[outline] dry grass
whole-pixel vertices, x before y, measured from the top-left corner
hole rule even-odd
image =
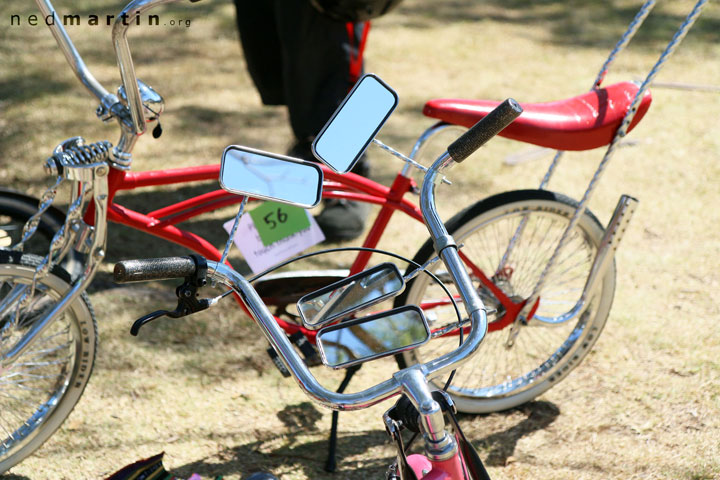
[[[618,151],[590,208],[606,222],[620,193],[631,193],[642,202],[618,255],[618,291],[608,324],[592,355],[561,384],[528,406],[499,414],[462,418],[462,424],[497,478],[605,479],[619,478],[720,479],[720,304],[713,293],[720,287],[720,139],[718,94],[657,88],[646,120],[629,136],[639,144]],[[127,462],[165,450],[168,464],[179,476],[192,472],[236,478],[256,469],[269,469],[286,479],[322,478],[380,478],[393,452],[385,442],[379,415],[385,406],[341,416],[340,472],[332,477],[321,472],[330,414],[312,405],[291,381],[282,378],[268,362],[257,330],[231,304],[184,320],[155,322],[139,340],[126,334],[131,320],[153,308],[172,305],[172,291],[167,283],[114,289],[106,273],[101,273],[91,292],[103,336],[95,373],[81,402],[62,428],[44,447],[5,477],[12,479],[101,478]],[[399,10],[375,22],[367,50],[368,70],[382,75],[401,95],[401,106],[379,138],[405,151],[429,123],[419,112],[425,99],[444,96],[502,98],[510,95],[521,101],[546,101],[587,91],[600,65],[639,5],[637,1],[532,2],[528,0],[449,1],[407,0]],[[284,110],[263,108],[246,74],[235,34],[231,4],[210,1],[163,10],[166,18],[192,18],[191,28],[139,28],[130,36],[139,75],[167,98],[162,139],[142,138],[136,151],[136,170],[217,162],[223,147],[232,142],[282,152],[290,140]],[[0,12],[0,184],[38,193],[45,182],[40,166],[55,144],[72,135],[115,141],[116,133],[93,118],[94,104],[69,72],[48,31],[42,27],[8,27],[10,13],[32,14],[30,2],[4,0]],[[513,167],[502,163],[503,156],[524,151],[524,146],[498,139],[458,169],[454,194],[443,205],[451,213],[489,193],[537,185],[548,158]],[[711,5],[658,80],[710,84],[720,79],[720,9]],[[629,50],[619,58],[610,81],[638,77],[649,69],[691,2],[661,2]],[[97,78],[108,87],[119,82],[107,27],[74,27],[69,31]],[[125,257],[183,252],[118,226],[110,229],[110,262]],[[602,152],[568,155],[550,188],[579,197]],[[407,222],[393,222],[386,247],[411,255],[425,237],[407,243]],[[164,191],[123,195],[130,207],[175,200],[188,192]],[[115,13],[116,1],[73,2],[76,13]],[[375,153],[375,178],[387,184],[399,164]],[[216,221],[201,221],[189,225],[221,244],[224,237]],[[364,369],[364,382],[393,367]],[[335,383],[338,378],[315,370]]]

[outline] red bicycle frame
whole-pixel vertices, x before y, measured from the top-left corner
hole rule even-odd
[[[120,191],[146,187],[209,181],[217,181],[219,174],[220,164],[135,172],[111,169],[108,178],[108,220],[144,232],[185,247],[211,260],[220,261],[221,251],[201,236],[177,227],[180,223],[210,211],[240,203],[243,197],[217,189],[147,213],[141,213],[123,206],[115,202],[115,194]],[[326,199],[342,199],[380,205],[380,209],[362,245],[366,248],[376,248],[393,214],[398,210],[419,222],[423,222],[421,211],[417,205],[405,198],[406,193],[413,191],[416,185],[413,179],[398,172],[390,188],[353,173],[339,175],[323,165],[324,182],[322,196]],[[498,299],[505,309],[506,314],[500,319],[489,324],[489,331],[502,329],[510,325],[525,303],[515,303],[508,297],[461,252],[463,260],[471,271]],[[368,265],[372,252],[360,251],[350,267],[350,275],[363,271]],[[316,332],[276,317],[280,326],[290,334],[300,330],[313,342]],[[449,304],[448,298],[424,301],[421,308],[428,309]],[[85,223],[94,224],[94,209],[92,203],[85,215]],[[458,335],[460,331],[454,330],[445,335]]]
[[[220,164],[150,171],[135,172],[111,169],[108,178],[108,221],[120,224],[142,231],[187,248],[211,260],[219,261],[222,252],[201,236],[177,227],[181,223],[204,213],[240,203],[243,197],[219,189],[211,191],[147,213],[134,211],[115,202],[115,194],[120,191],[146,187],[218,180]],[[340,175],[322,165],[324,175],[323,198],[344,199],[379,205],[381,208],[361,246],[374,249],[378,244],[387,225],[396,210],[400,210],[415,220],[423,222],[419,207],[405,198],[405,194],[413,190],[415,182],[410,178],[398,173],[390,188],[353,173]],[[352,265],[349,274],[355,274],[366,268],[372,252],[360,251]],[[289,334],[299,330],[314,340],[315,332],[306,329],[301,326],[278,318],[278,322]],[[94,222],[94,208],[91,204],[85,215],[85,221],[91,226]]]

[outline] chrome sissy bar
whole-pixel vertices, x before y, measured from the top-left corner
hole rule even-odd
[[[532,293],[511,328],[506,346],[511,347],[519,332],[520,325],[527,322],[527,316],[535,304],[550,274],[553,270],[558,257],[569,239],[596,188],[599,181],[622,138],[626,135],[630,125],[636,114],[643,97],[657,75],[685,37],[700,15],[708,0],[699,0],[687,16],[640,87],[633,101],[588,186],[556,248],[535,285]],[[636,206],[637,200],[626,195],[622,195],[596,254],[591,271],[576,309],[589,299],[599,285],[598,279],[602,278],[605,269],[609,268],[611,258],[621,238],[624,228]],[[650,0],[643,6],[628,30],[609,57],[596,80],[595,85],[599,85],[605,77],[609,64],[613,61],[617,54],[628,42],[648,13],[654,1]]]

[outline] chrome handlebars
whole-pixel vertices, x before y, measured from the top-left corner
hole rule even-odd
[[[480,298],[458,253],[458,247],[440,219],[436,209],[435,186],[444,179],[441,171],[449,168],[464,159],[512,122],[522,112],[522,108],[513,99],[507,99],[448,147],[447,151],[435,161],[425,174],[421,192],[420,204],[424,219],[436,251],[445,264],[462,298],[462,302],[471,321],[470,332],[464,343],[455,350],[433,360],[397,372],[392,378],[361,392],[346,394],[331,392],[320,385],[306,366],[255,290],[243,277],[226,265],[208,262],[208,271],[217,275],[240,295],[267,338],[300,386],[311,398],[332,409],[345,410],[364,408],[375,404],[399,392],[406,393],[410,399],[431,398],[427,383],[419,378],[431,379],[452,370],[466,362],[478,349],[487,331],[488,326],[485,306]],[[438,426],[443,422],[436,418]]]
[[[123,86],[128,100],[128,109],[117,107],[122,107],[117,96],[104,88],[88,69],[68,35],[62,23],[56,20],[53,24],[48,25],[57,43],[77,77],[90,93],[100,100],[99,116],[105,119],[115,115],[120,121],[124,131],[129,130],[132,135],[138,136],[143,134],[146,129],[146,125],[141,96],[139,91],[133,62],[127,38],[127,31],[137,17],[154,7],[163,4],[175,2],[180,0],[133,0],[117,16],[112,29],[112,40],[117,59]],[[36,4],[44,17],[58,17],[50,0],[36,0]],[[128,153],[135,142],[125,138],[118,146],[123,145],[123,153]]]
[[[69,37],[62,23],[56,19],[52,25],[49,25],[51,31],[68,62],[78,78],[88,90],[92,94],[97,97],[108,110],[113,103],[117,102],[117,97],[112,101],[115,96],[109,93],[97,80],[88,69]],[[49,0],[36,0],[36,3],[44,18],[57,16],[54,8]]]
[[[418,382],[409,382],[407,378],[420,375],[430,379],[451,371],[469,359],[478,349],[487,331],[487,321],[485,307],[474,288],[457,252],[457,247],[437,215],[434,192],[435,183],[443,179],[438,170],[455,164],[448,154],[444,154],[426,173],[421,196],[421,204],[429,230],[436,243],[439,252],[457,286],[471,321],[470,331],[464,343],[457,349],[427,363],[411,367],[411,374],[405,370],[397,373],[392,378],[363,391],[349,394],[337,393],[326,389],[317,381],[296,351],[258,294],[246,279],[227,265],[208,261],[208,274],[231,288],[239,294],[263,332],[301,388],[314,400],[329,408],[337,410],[354,410],[369,407],[401,392],[414,396],[408,389],[418,389]]]
[[[127,38],[127,32],[130,26],[138,16],[154,7],[159,5],[179,1],[177,0],[134,0],[123,9],[117,17],[112,29],[112,40],[119,66],[123,86],[126,94],[132,121],[132,128],[135,135],[142,135],[146,130],[146,122],[143,110],[143,105],[138,86],[133,62]]]

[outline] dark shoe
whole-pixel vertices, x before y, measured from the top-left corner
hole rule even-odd
[[[325,237],[325,243],[335,243],[353,240],[363,233],[365,220],[369,212],[369,204],[349,201],[344,199],[331,199],[326,201],[323,211],[315,218]],[[311,151],[311,140],[298,140],[288,151],[289,156],[317,162]],[[364,177],[369,177],[370,167],[367,157],[363,155],[351,171]]]
[[[325,243],[334,243],[352,240],[358,237],[363,233],[365,220],[369,212],[369,205],[364,203],[350,201],[343,199],[331,199],[326,202],[323,211],[315,218],[318,224],[326,238]]]

